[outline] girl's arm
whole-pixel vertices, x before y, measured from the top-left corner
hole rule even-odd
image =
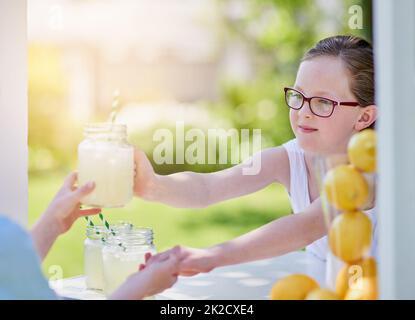
[[[304,212],[297,214],[293,214],[276,220],[237,238],[206,249],[198,249],[182,247],[176,247],[165,253],[168,254],[172,252],[178,254],[181,258],[180,275],[193,275],[202,272],[208,272],[215,268],[235,264],[274,257],[293,251],[300,249],[320,238],[326,234],[326,229],[322,212],[321,203],[320,199],[316,199]]]
[[[218,202],[248,194],[257,191],[274,182],[279,182],[287,186],[289,175],[289,165],[287,153],[283,147],[269,148],[257,153],[243,163],[227,169],[212,173],[182,172],[164,176],[155,174],[150,162],[142,151],[136,150],[135,157],[137,170],[134,190],[136,195],[141,197],[147,200],[159,202],[176,207],[189,208],[198,208],[205,207]]]

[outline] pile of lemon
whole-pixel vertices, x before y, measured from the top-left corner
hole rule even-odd
[[[328,171],[323,181],[323,194],[331,205],[340,212],[331,223],[328,234],[330,248],[333,254],[346,263],[337,276],[336,281],[336,293],[321,287],[310,277],[300,274],[294,274],[286,277],[277,282],[273,287],[270,294],[272,300],[300,300],[304,299],[319,300],[345,299],[350,300],[370,300],[377,299],[377,278],[376,263],[374,257],[367,257],[370,250],[372,238],[372,227],[370,219],[362,210],[370,205],[372,187],[364,175],[376,172],[376,134],[374,130],[367,129],[353,135],[348,144],[348,156],[350,163],[336,166]]]

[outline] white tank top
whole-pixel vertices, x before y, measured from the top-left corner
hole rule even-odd
[[[293,139],[282,145],[287,151],[290,167],[290,188],[289,192],[292,209],[295,214],[303,212],[305,208],[311,204],[308,187],[308,180],[306,164],[304,155],[304,151],[300,147],[296,139]],[[320,260],[325,262],[327,259],[329,251],[328,247],[327,236],[325,236],[306,246],[306,251],[307,251]],[[372,224],[373,238],[371,252],[371,256],[377,257],[377,223],[375,211],[376,207],[364,212],[371,218]]]

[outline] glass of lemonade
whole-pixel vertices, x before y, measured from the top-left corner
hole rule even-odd
[[[94,226],[88,225],[86,231],[86,238],[84,242],[84,271],[86,286],[88,289],[97,290],[103,290],[104,284],[103,273],[102,250],[103,244],[106,240],[108,236],[108,230],[103,226]]]
[[[82,204],[95,207],[121,207],[127,204],[133,198],[134,170],[134,147],[127,142],[127,125],[107,123],[85,125],[84,132],[85,139],[78,145],[78,182],[80,186],[90,181],[94,181],[96,186],[93,192],[82,199]]]
[[[103,263],[104,281],[104,291],[107,296],[114,292],[129,276],[138,271],[140,264],[145,263],[145,254],[148,252],[152,254],[156,254],[156,249],[153,243],[153,231],[149,228],[134,228],[128,232],[118,235],[110,237],[102,250]]]
[[[88,225],[86,229],[86,238],[84,242],[84,271],[86,286],[88,289],[95,290],[104,290],[104,285],[103,263],[102,254],[102,249],[110,234],[112,233],[107,228],[101,225]],[[132,224],[125,222],[119,222],[111,226],[112,232],[115,234],[119,234],[127,232],[133,228]]]

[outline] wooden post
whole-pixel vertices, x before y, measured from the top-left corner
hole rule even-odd
[[[415,1],[411,0],[392,1],[388,0],[376,0],[374,4],[374,31],[376,74],[376,84],[377,102],[380,112],[380,117],[378,123],[379,143],[378,156],[379,183],[378,196],[379,217],[380,297],[384,299],[415,299],[415,278],[413,274],[415,267],[415,118],[415,104],[414,100],[415,84]]]
[[[28,146],[27,142],[28,128],[28,119],[27,73],[26,0],[0,0],[0,129],[0,214],[8,216],[22,225],[27,225],[28,205],[28,183],[27,166]]]

